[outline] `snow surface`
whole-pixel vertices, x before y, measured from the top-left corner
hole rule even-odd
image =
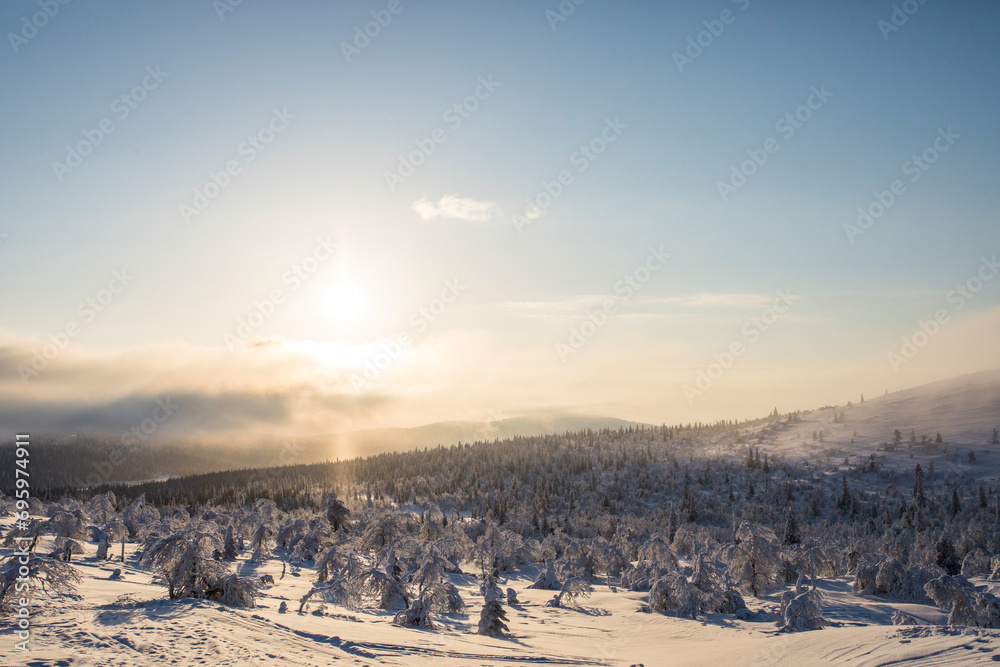
[[[933,606],[892,602],[873,597],[852,595],[850,577],[819,581],[824,617],[832,624],[824,630],[786,634],[775,631],[780,589],[763,598],[746,598],[756,617],[743,621],[715,614],[696,621],[638,612],[648,594],[595,585],[593,595],[565,608],[545,607],[553,592],[526,589],[537,574],[537,566],[521,570],[505,584],[517,590],[520,604],[506,608],[511,638],[491,639],[474,634],[481,602],[475,576],[450,575],[469,605],[468,613],[438,616],[434,632],[391,626],[392,613],[350,610],[327,604],[324,615],[297,614],[299,598],[308,591],[315,576],[310,567],[282,576],[278,559],[261,564],[238,561],[239,575],[273,575],[276,584],[265,592],[256,609],[241,610],[202,600],[167,600],[165,588],[148,573],[117,562],[95,560],[95,544],[88,544],[88,554],[74,562],[84,578],[77,600],[37,597],[33,609],[31,650],[28,655],[11,649],[15,641],[9,624],[0,625],[4,638],[1,665],[25,664],[34,667],[65,665],[137,666],[168,665],[327,665],[336,660],[359,665],[517,665],[869,665],[968,665],[1000,662],[1000,631],[944,627],[945,614]],[[927,626],[891,626],[891,615],[898,608]],[[124,571],[121,581],[108,579],[116,567]],[[138,603],[114,604],[119,597],[127,595]],[[288,613],[277,612],[281,601],[288,602]]]

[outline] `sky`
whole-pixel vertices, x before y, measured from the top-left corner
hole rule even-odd
[[[553,411],[613,416],[656,424],[743,418],[852,400],[997,366],[1000,287],[996,274],[1000,115],[1000,10],[994,2],[578,2],[290,2],[185,0],[167,3],[22,1],[0,3],[0,285],[0,418],[4,428],[64,433],[125,432],[156,414],[156,438],[213,433],[313,433]]]

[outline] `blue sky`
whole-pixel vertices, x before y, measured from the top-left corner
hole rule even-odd
[[[987,283],[913,359],[894,369],[886,357],[929,316],[997,250],[1000,11],[993,2],[910,2],[907,21],[884,36],[894,3],[584,2],[564,21],[551,23],[560,3],[401,2],[398,14],[386,14],[389,2],[245,2],[220,16],[212,1],[69,3],[25,42],[12,37],[41,9],[38,1],[1,4],[0,181],[0,307],[6,396],[76,410],[56,385],[86,387],[98,409],[136,395],[317,392],[340,407],[310,428],[419,423],[434,418],[485,418],[488,410],[573,409],[657,422],[755,415],[777,402],[785,409],[836,401],[996,365],[997,282]],[[561,360],[557,347],[622,277],[642,265],[652,245],[673,256],[580,350]],[[136,277],[38,376],[25,381],[19,367],[123,266]],[[351,392],[351,379],[379,351],[379,340],[413,331],[412,314],[435,299],[450,278],[469,286],[370,387]],[[779,288],[797,295],[795,305],[695,401],[681,391],[770,304]],[[261,340],[281,345],[294,361],[269,360],[277,379],[247,390],[238,379]],[[327,235],[340,245],[339,253],[293,292],[282,277]],[[844,228],[897,178],[907,189],[872,227],[850,242]],[[233,159],[241,171],[206,209],[185,223],[179,208]],[[565,169],[574,179],[546,211],[519,232],[510,219]],[[402,184],[390,191],[384,175],[439,127],[448,136]],[[224,338],[274,289],[284,290],[285,301],[233,352]],[[717,184],[772,137],[779,148],[724,202]],[[53,165],[107,117],[115,127],[72,172],[57,177]],[[581,174],[571,160],[575,151],[599,136],[609,118],[626,127]],[[914,183],[902,169],[948,128],[958,137]],[[276,108],[289,120],[251,163],[238,147],[270,123]],[[155,359],[198,359],[204,354],[219,368],[212,381],[155,365]],[[147,67],[167,73],[123,119],[111,105],[147,78]],[[807,103],[814,88],[833,93],[788,137],[775,124]],[[441,216],[423,220],[412,204],[451,196],[482,212],[483,221],[445,205]],[[456,128],[444,112],[474,94],[482,77],[499,83]],[[348,63],[342,48],[372,19],[372,11],[392,18]],[[723,28],[681,72],[674,56],[707,28]],[[114,385],[94,368],[119,368]]]

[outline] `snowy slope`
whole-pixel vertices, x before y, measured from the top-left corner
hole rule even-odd
[[[874,454],[885,458],[886,464],[899,470],[912,470],[918,462],[925,468],[932,462],[937,470],[981,480],[996,480],[1000,474],[1000,445],[991,444],[993,430],[1000,427],[1000,371],[987,371],[866,399],[864,403],[825,407],[800,414],[800,421],[790,423],[786,421],[756,430],[746,441],[766,452],[791,458],[842,463],[848,456],[853,464]],[[923,435],[933,441],[939,432],[944,443],[930,450],[918,446]],[[892,451],[887,451],[884,445],[891,445],[897,428],[902,433],[902,443]],[[968,451],[975,452],[976,463],[969,463]],[[813,439],[813,432],[822,433],[823,442]],[[918,445],[911,447],[911,434],[915,434]],[[843,414],[843,422],[833,421]]]
[[[942,624],[945,616],[935,607],[890,602],[851,595],[849,577],[823,581],[824,614],[832,626],[815,632],[783,634],[774,631],[778,592],[762,599],[746,598],[758,617],[743,621],[714,614],[697,621],[637,612],[646,595],[595,585],[593,595],[566,609],[545,607],[552,591],[525,590],[538,571],[529,567],[505,584],[516,589],[521,603],[507,608],[510,640],[491,639],[474,634],[481,601],[474,576],[451,575],[469,606],[468,613],[442,617],[435,632],[393,627],[389,612],[364,612],[327,605],[324,615],[297,614],[298,600],[309,589],[315,573],[309,568],[282,576],[278,559],[260,565],[238,562],[240,575],[271,574],[276,581],[253,610],[240,610],[201,600],[167,601],[165,588],[146,573],[124,565],[122,581],[108,580],[119,564],[93,559],[95,544],[87,544],[88,554],[75,562],[84,577],[79,600],[36,598],[30,659],[4,646],[0,665],[138,667],[161,665],[328,665],[335,661],[359,665],[647,665],[886,665],[959,665],[988,664],[1000,659],[1000,631],[953,628],[937,625],[891,626],[891,613],[899,608],[927,624]],[[115,604],[119,596],[127,596],[138,603]],[[288,613],[278,613],[280,602],[288,601]],[[0,631],[10,637],[10,625],[5,623]]]

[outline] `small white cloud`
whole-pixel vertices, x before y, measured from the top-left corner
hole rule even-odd
[[[460,198],[454,195],[444,195],[436,204],[425,197],[412,203],[411,208],[424,220],[443,218],[456,219],[477,222],[485,222],[500,214],[500,210],[495,202],[481,201],[469,198]]]

